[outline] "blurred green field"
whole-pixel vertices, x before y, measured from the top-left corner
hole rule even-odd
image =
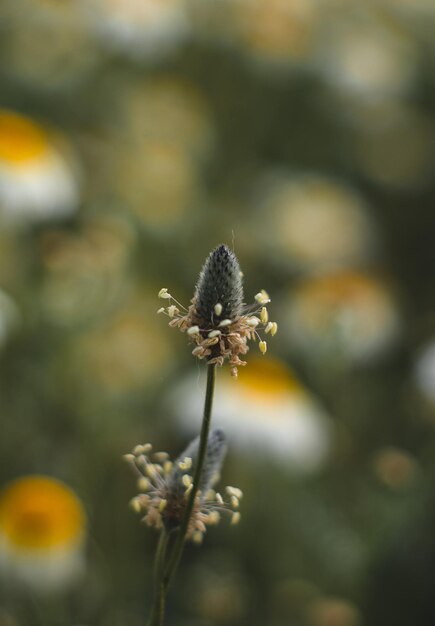
[[[176,458],[198,431],[205,386],[205,366],[192,357],[186,339],[157,314],[159,289],[165,287],[184,304],[189,304],[203,260],[222,241],[234,250],[242,266],[247,303],[263,288],[271,295],[270,314],[280,329],[263,358],[254,344],[236,382],[224,366],[218,373],[213,423],[226,431],[229,447],[221,482],[243,488],[240,525],[222,524],[209,530],[201,547],[188,545],[168,603],[166,624],[176,626],[428,626],[435,623],[435,522],[435,184],[435,9],[431,0],[270,0],[167,0],[3,0],[0,5],[0,604],[0,626],[138,626],[145,623],[152,597],[152,570],[157,533],[140,523],[128,504],[136,492],[135,477],[121,456],[145,441]],[[5,496],[16,478],[41,475],[56,478],[72,490],[87,519],[66,512],[56,495],[27,491],[22,506],[48,507],[41,519],[24,513]]]

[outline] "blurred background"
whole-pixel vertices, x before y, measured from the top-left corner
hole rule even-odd
[[[167,624],[177,626],[428,626],[435,623],[435,181],[435,6],[432,0],[143,0],[1,0],[0,11],[0,626],[141,626],[151,602],[155,532],[142,525],[127,504],[136,492],[135,478],[121,457],[136,444],[149,441],[175,458],[197,432],[204,392],[205,369],[192,358],[185,336],[167,327],[156,293],[163,286],[187,305],[204,258],[214,246],[224,241],[237,252],[244,274],[247,303],[263,287],[273,298],[268,310],[280,329],[263,358],[254,344],[236,382],[225,368],[219,371],[213,424],[225,427],[230,447],[221,482],[244,489],[241,524],[210,529],[201,548],[188,546],[168,604]]]

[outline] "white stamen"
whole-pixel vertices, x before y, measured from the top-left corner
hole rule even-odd
[[[270,303],[270,298],[268,294],[265,290],[261,290],[260,292],[256,294],[254,299],[260,304],[267,304],[269,301]]]
[[[165,310],[165,307],[162,307],[157,310],[157,314],[161,314],[165,312],[166,308]]]
[[[219,327],[224,327],[228,326],[233,322],[229,319],[224,319],[219,323]]]
[[[170,299],[171,297],[172,296],[168,293],[168,289],[167,288],[163,288],[159,291],[158,296],[159,298],[166,299]]]
[[[221,303],[217,303],[214,307],[214,311],[217,316],[220,316],[222,312],[223,308]]]
[[[260,319],[258,318],[259,317],[253,316],[247,319],[247,324],[250,326],[254,328],[260,323]]]
[[[184,474],[182,478],[182,482],[185,487],[187,488],[191,486],[192,482],[192,478],[190,475],[186,474]]]
[[[167,310],[169,315],[172,319],[178,310],[176,306],[174,305],[172,305],[167,308]]]
[[[221,335],[221,331],[217,330],[214,330],[208,333],[208,337],[210,338],[219,337],[217,336]]]
[[[272,331],[273,327],[273,323],[272,322],[268,322],[265,329],[265,333],[267,334]]]
[[[192,326],[187,330],[187,334],[190,335],[194,335],[198,334],[200,329],[199,328],[198,326]]]

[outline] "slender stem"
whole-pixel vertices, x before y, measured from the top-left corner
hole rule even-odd
[[[155,597],[152,610],[147,625],[150,626],[162,626],[163,624],[165,597],[165,592],[161,581],[169,536],[164,526],[161,531],[156,551],[154,567],[155,587]]]
[[[208,437],[211,419],[216,373],[216,366],[213,364],[207,366],[207,382],[202,425],[201,430],[198,455],[193,480],[193,486],[187,503],[182,522],[173,547],[172,554],[162,580],[162,584],[166,594],[168,587],[180,561],[182,554],[190,520],[199,486],[205,457],[207,449]]]
[[[202,425],[201,430],[198,454],[191,491],[186,506],[181,524],[176,536],[171,555],[166,570],[164,570],[164,564],[169,535],[163,529],[161,534],[156,554],[155,567],[156,589],[154,602],[147,626],[163,626],[165,603],[167,590],[181,558],[188,528],[200,482],[204,460],[206,455],[209,431],[211,419],[216,373],[216,368],[214,364],[207,367],[207,382]]]

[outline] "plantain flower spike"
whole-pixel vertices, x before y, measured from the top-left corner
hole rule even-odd
[[[138,477],[138,488],[140,492],[130,503],[134,511],[143,515],[143,520],[147,525],[159,529],[165,526],[168,531],[174,530],[181,525],[189,494],[193,484],[193,476],[199,448],[199,438],[197,436],[174,462],[169,461],[167,453],[163,452],[151,453],[152,448],[150,444],[136,446],[131,454],[125,455],[126,460],[132,465]],[[216,429],[211,431],[208,438],[206,455],[200,482],[186,536],[194,542],[200,543],[208,526],[216,525],[224,514],[229,516],[232,524],[237,523],[240,517],[238,510],[242,492],[234,487],[226,487],[227,501],[218,493],[212,489],[219,479],[220,472],[227,450],[226,439],[222,430]]]
[[[248,306],[244,304],[242,273],[236,256],[225,244],[221,244],[209,254],[201,271],[190,306],[186,308],[173,298],[166,287],[159,291],[159,297],[168,301],[168,306],[160,308],[158,313],[165,313],[170,319],[169,325],[187,333],[190,340],[194,345],[192,354],[198,358],[203,359],[209,364],[223,365],[227,359],[233,375],[237,377],[237,367],[247,365],[240,357],[245,355],[249,349],[248,341],[259,340],[259,348],[263,355],[267,349],[266,342],[260,338],[259,331],[263,330],[273,336],[277,330],[277,323],[270,322],[266,306],[270,301],[269,295],[263,290],[256,294],[254,304]]]

